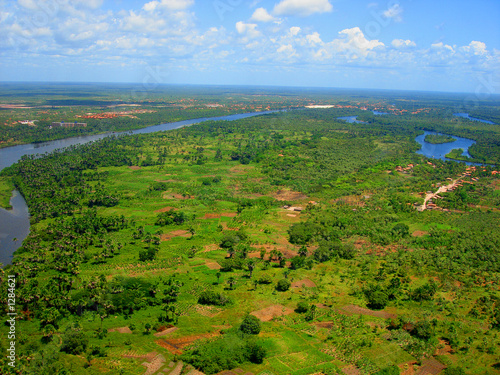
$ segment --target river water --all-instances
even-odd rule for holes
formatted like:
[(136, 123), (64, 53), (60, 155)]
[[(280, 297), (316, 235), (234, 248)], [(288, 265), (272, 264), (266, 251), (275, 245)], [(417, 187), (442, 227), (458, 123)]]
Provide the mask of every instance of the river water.
[[(463, 149), (464, 151), (462, 155), (469, 157), (468, 148), (477, 142), (472, 140), (464, 138), (453, 135), (452, 137), (457, 140), (453, 142), (444, 143), (440, 144), (432, 144), (425, 141), (425, 136), (429, 134), (442, 134), (440, 133), (425, 131), (423, 135), (419, 135), (414, 139), (423, 147), (416, 153), (424, 155), (427, 157), (432, 158), (443, 160), (457, 161), (452, 159), (447, 158), (444, 156), (454, 149)], [(480, 165), (476, 163), (471, 163), (467, 162), (467, 164), (472, 165)]]
[[(148, 127), (127, 132), (95, 135), (70, 138), (54, 141), (16, 146), (0, 149), (0, 170), (5, 168), (15, 163), (24, 155), (29, 155), (49, 153), (57, 149), (90, 142), (114, 135), (127, 133), (132, 134), (143, 134), (170, 130), (207, 121), (214, 121), (223, 120), (230, 121), (277, 112), (278, 111), (265, 111), (216, 117), (208, 117), (163, 124)], [(14, 191), (11, 200), (12, 211), (0, 208), (0, 262), (5, 265), (11, 263), (13, 254), (20, 246), (29, 233), (29, 214), (27, 205), (23, 198), (18, 192)], [(425, 134), (437, 134), (427, 131), (422, 135), (416, 137), (416, 141), (421, 144), (422, 148), (417, 153), (433, 158), (452, 161), (444, 156), (453, 149), (462, 148), (465, 156), (470, 156), (466, 150), (476, 141), (459, 137), (453, 136), (458, 141), (441, 144), (431, 144), (424, 141)], [(337, 118), (353, 123), (360, 122), (355, 115)]]
[[(76, 137), (53, 141), (14, 146), (0, 149), (0, 170), (10, 166), (19, 161), (22, 156), (49, 153), (55, 150), (75, 145), (87, 143), (115, 135), (124, 134), (144, 134), (175, 129), (208, 121), (216, 121), (223, 120), (230, 121), (277, 112), (275, 109), (274, 111), (268, 111), (238, 114), (216, 117), (207, 117), (162, 124), (148, 127), (127, 132), (113, 133)], [(23, 241), (29, 233), (29, 215), (28, 208), (24, 199), (17, 191), (14, 191), (10, 203), (13, 208), (10, 210), (6, 210), (0, 207), (0, 262), (5, 265), (12, 262), (13, 253), (20, 247)]]

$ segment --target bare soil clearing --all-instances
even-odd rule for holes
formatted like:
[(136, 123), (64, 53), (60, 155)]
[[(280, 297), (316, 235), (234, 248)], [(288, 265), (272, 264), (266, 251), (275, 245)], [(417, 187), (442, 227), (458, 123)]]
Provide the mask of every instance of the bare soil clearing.
[(312, 281), (308, 279), (301, 279), (303, 280), (299, 280), (292, 283), (291, 286), (292, 288), (311, 287), (316, 287), (316, 284)]
[(276, 304), (263, 309), (252, 312), (250, 314), (255, 316), (262, 321), (270, 321), (276, 317), (287, 315), (293, 313), (293, 309), (284, 306), (279, 304)]
[(180, 237), (190, 237), (191, 235), (188, 231), (184, 230), (175, 230), (177, 231), (173, 231), (166, 234), (162, 234), (160, 237), (161, 241), (167, 241), (173, 239), (171, 238)]
[(108, 332), (117, 332), (121, 333), (132, 334), (132, 332), (129, 327), (119, 327), (117, 328), (113, 328), (108, 330)]
[(274, 198), (280, 201), (294, 201), (299, 200), (308, 199), (308, 197), (302, 193), (283, 189), (278, 191), (272, 195)]
[(182, 354), (182, 349), (188, 346), (194, 342), (201, 339), (206, 338), (215, 337), (220, 335), (219, 331), (216, 332), (199, 335), (188, 336), (174, 339), (161, 339), (154, 341), (159, 345), (168, 350), (173, 354)]
[(347, 315), (365, 315), (383, 318), (386, 319), (394, 319), (398, 317), (394, 314), (389, 313), (384, 311), (376, 311), (354, 305), (346, 305), (339, 310), (339, 313)]

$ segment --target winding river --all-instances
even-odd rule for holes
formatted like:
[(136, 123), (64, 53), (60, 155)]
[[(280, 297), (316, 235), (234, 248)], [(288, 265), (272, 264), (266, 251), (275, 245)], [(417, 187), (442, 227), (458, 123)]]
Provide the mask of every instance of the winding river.
[[(53, 141), (20, 145), (0, 149), (0, 170), (10, 166), (19, 161), (22, 156), (49, 153), (55, 150), (75, 145), (87, 143), (115, 135), (124, 134), (144, 134), (175, 129), (208, 121), (215, 121), (222, 120), (231, 121), (278, 112), (277, 110), (273, 110), (216, 117), (207, 117), (162, 124), (152, 126), (127, 132), (113, 133), (75, 137)], [(30, 224), (28, 208), (24, 199), (19, 192), (14, 191), (10, 202), (12, 209), (8, 210), (0, 208), (0, 263), (6, 265), (12, 262), (13, 254), (20, 246), (29, 233)]]
[[(113, 133), (76, 137), (47, 142), (8, 147), (0, 150), (0, 170), (5, 168), (15, 163), (24, 155), (29, 155), (49, 153), (57, 149), (90, 142), (114, 135), (127, 133), (132, 134), (144, 134), (175, 129), (207, 121), (214, 121), (223, 120), (230, 121), (277, 112), (279, 111), (266, 111), (215, 117), (207, 117), (151, 126), (127, 132)], [(29, 214), (27, 205), (23, 198), (18, 192), (14, 190), (10, 203), (13, 208), (9, 211), (0, 207), (0, 262), (6, 265), (12, 262), (13, 254), (20, 246), (29, 233)], [(415, 138), (422, 147), (417, 153), (422, 154), (430, 158), (435, 158), (443, 160), (450, 160), (444, 156), (453, 149), (462, 148), (465, 156), (469, 156), (467, 150), (476, 141), (454, 136), (457, 140), (451, 143), (437, 144), (426, 143), (424, 139), (426, 134), (437, 134), (428, 132)], [(354, 116), (339, 118), (349, 122), (361, 122)]]

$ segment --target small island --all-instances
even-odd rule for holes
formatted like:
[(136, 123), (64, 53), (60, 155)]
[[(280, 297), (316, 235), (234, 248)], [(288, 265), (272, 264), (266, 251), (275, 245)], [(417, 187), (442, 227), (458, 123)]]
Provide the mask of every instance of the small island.
[(456, 139), (448, 135), (436, 134), (427, 134), (425, 137), (425, 141), (432, 144), (437, 144), (450, 143), (456, 141)]
[(469, 161), (470, 159), (466, 156), (463, 155), (464, 150), (460, 148), (456, 149), (454, 149), (449, 152), (449, 153), (445, 155), (446, 158), (455, 160), (464, 161)]

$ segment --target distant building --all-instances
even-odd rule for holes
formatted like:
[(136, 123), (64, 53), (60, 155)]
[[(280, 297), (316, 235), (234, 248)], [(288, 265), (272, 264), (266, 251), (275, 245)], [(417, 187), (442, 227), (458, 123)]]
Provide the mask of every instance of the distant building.
[(63, 122), (52, 122), (51, 126), (54, 127), (63, 127), (67, 128), (80, 127), (86, 127), (87, 125), (87, 123), (71, 122), (67, 122), (61, 121)]

